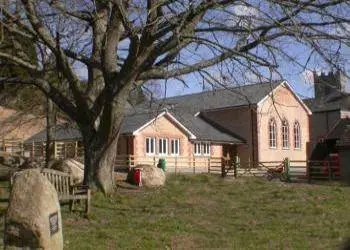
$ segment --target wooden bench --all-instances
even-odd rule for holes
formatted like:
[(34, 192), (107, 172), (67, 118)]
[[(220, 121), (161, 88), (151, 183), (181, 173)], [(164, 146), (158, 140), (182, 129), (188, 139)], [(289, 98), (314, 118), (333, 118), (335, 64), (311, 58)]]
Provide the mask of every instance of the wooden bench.
[(81, 200), (85, 200), (85, 210), (86, 214), (90, 214), (91, 198), (91, 190), (87, 186), (79, 185), (74, 185), (73, 180), (73, 176), (67, 173), (50, 169), (43, 168), (41, 171), (42, 174), (48, 178), (48, 179), (55, 188), (57, 192), (60, 203), (70, 202), (70, 210), (73, 211), (75, 204), (75, 202)]

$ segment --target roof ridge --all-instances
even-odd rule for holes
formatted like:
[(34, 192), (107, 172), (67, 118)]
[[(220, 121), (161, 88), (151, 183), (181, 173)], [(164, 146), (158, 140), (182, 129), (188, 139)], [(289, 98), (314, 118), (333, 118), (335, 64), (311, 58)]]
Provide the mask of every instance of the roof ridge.
[(173, 96), (164, 98), (157, 99), (157, 101), (165, 101), (170, 99), (174, 99), (180, 97), (192, 96), (205, 94), (208, 93), (213, 93), (217, 91), (234, 90), (234, 89), (243, 88), (259, 85), (275, 84), (278, 83), (280, 84), (284, 82), (286, 80), (275, 80), (268, 82), (264, 82), (251, 84), (241, 85), (232, 87), (222, 88), (218, 88), (216, 89), (199, 92), (186, 94), (182, 95)]

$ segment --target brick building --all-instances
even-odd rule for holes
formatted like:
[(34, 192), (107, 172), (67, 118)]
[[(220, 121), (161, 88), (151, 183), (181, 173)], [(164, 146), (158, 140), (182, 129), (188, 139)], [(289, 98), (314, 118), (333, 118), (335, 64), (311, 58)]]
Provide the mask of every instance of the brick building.
[(315, 96), (316, 97), (304, 100), (305, 103), (312, 112), (311, 121), (310, 153), (311, 152), (310, 158), (313, 160), (323, 160), (331, 153), (337, 153), (338, 151), (336, 145), (337, 142), (341, 137), (345, 125), (349, 123), (350, 113), (350, 96), (346, 89), (347, 81), (346, 77), (342, 73), (340, 70), (335, 72), (324, 73), (318, 74), (314, 71), (314, 82)]
[[(309, 122), (310, 110), (297, 95), (286, 81), (278, 81), (226, 89), (222, 89), (187, 95), (168, 98), (163, 100), (145, 104), (129, 109), (124, 120), (118, 145), (118, 155), (132, 155), (136, 157), (153, 157), (172, 158), (177, 157), (204, 158), (230, 156), (231, 159), (238, 156), (242, 162), (275, 161), (282, 161), (286, 156), (293, 160), (307, 160), (307, 145), (310, 137)], [(80, 135), (77, 129), (73, 134), (71, 129), (68, 136), (64, 129), (57, 133), (56, 141), (69, 141), (69, 137), (77, 139)], [(44, 131), (29, 139), (25, 143), (31, 143), (46, 140)]]

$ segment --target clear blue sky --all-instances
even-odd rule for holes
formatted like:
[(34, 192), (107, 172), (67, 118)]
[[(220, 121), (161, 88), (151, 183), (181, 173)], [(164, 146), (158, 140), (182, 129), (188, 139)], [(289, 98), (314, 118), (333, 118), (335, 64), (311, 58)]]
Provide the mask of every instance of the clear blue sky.
[[(310, 76), (312, 75), (311, 70), (315, 70), (319, 72), (327, 72), (332, 69), (322, 61), (323, 60), (316, 56), (309, 60), (307, 71), (302, 67), (281, 58), (279, 61), (279, 71), (284, 79), (288, 81), (293, 88), (302, 99), (308, 97), (313, 97), (314, 93), (314, 87), (312, 83), (312, 78), (306, 76), (308, 71)], [(193, 74), (182, 77), (188, 86), (189, 87), (184, 86), (181, 82), (177, 81), (167, 81), (166, 96), (171, 96), (188, 94), (203, 91), (203, 83), (201, 78)], [(290, 44), (290, 54), (293, 54), (297, 60), (299, 62), (303, 65), (308, 59), (310, 49), (305, 47), (294, 44)], [(164, 80), (163, 82), (158, 84), (162, 87), (162, 97), (165, 93), (164, 84)], [(347, 64), (343, 66), (345, 70), (349, 70), (349, 66)], [(210, 86), (206, 86), (206, 90), (210, 89)], [(242, 84), (249, 84), (249, 82), (243, 82)], [(347, 90), (350, 90), (350, 87), (348, 86)]]

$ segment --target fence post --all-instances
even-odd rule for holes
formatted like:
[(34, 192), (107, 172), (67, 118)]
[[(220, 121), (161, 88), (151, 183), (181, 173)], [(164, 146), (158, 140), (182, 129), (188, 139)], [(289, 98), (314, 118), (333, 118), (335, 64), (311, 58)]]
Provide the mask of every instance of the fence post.
[(208, 173), (210, 173), (210, 164), (211, 158), (209, 156), (208, 161)]
[(175, 157), (175, 176), (177, 173), (177, 157)]
[(284, 159), (284, 169), (286, 173), (287, 179), (288, 183), (289, 182), (291, 181), (290, 176), (290, 162), (288, 157)]
[(193, 157), (193, 162), (191, 163), (194, 165), (192, 165), (194, 169), (196, 164), (196, 159), (197, 158)]
[(131, 155), (128, 155), (128, 158), (127, 160), (129, 171), (131, 167)]
[(222, 158), (221, 171), (221, 176), (224, 178), (226, 175), (225, 167), (226, 165), (226, 158), (224, 157)]
[(57, 159), (58, 158), (57, 155), (57, 143), (58, 142), (54, 141), (54, 158)]
[(235, 178), (237, 178), (238, 173), (237, 170), (238, 172), (237, 168), (240, 163), (240, 157), (239, 159), (238, 155), (235, 156), (235, 161), (233, 163), (234, 177)]
[(74, 152), (75, 156), (73, 157), (77, 158), (78, 156), (78, 141), (75, 141), (75, 154)]
[(309, 165), (311, 165), (309, 161), (306, 161), (307, 167), (307, 173), (308, 183), (311, 183), (311, 166)]
[(153, 156), (153, 166), (156, 167), (156, 158), (157, 157)]
[(67, 147), (65, 141), (63, 145), (64, 149), (64, 159), (68, 158), (67, 157)]
[(330, 165), (331, 165), (329, 160), (327, 161), (328, 173), (328, 180), (331, 181), (332, 179), (332, 174)]
[(35, 150), (35, 143), (33, 140), (32, 145), (32, 160), (34, 158)]

